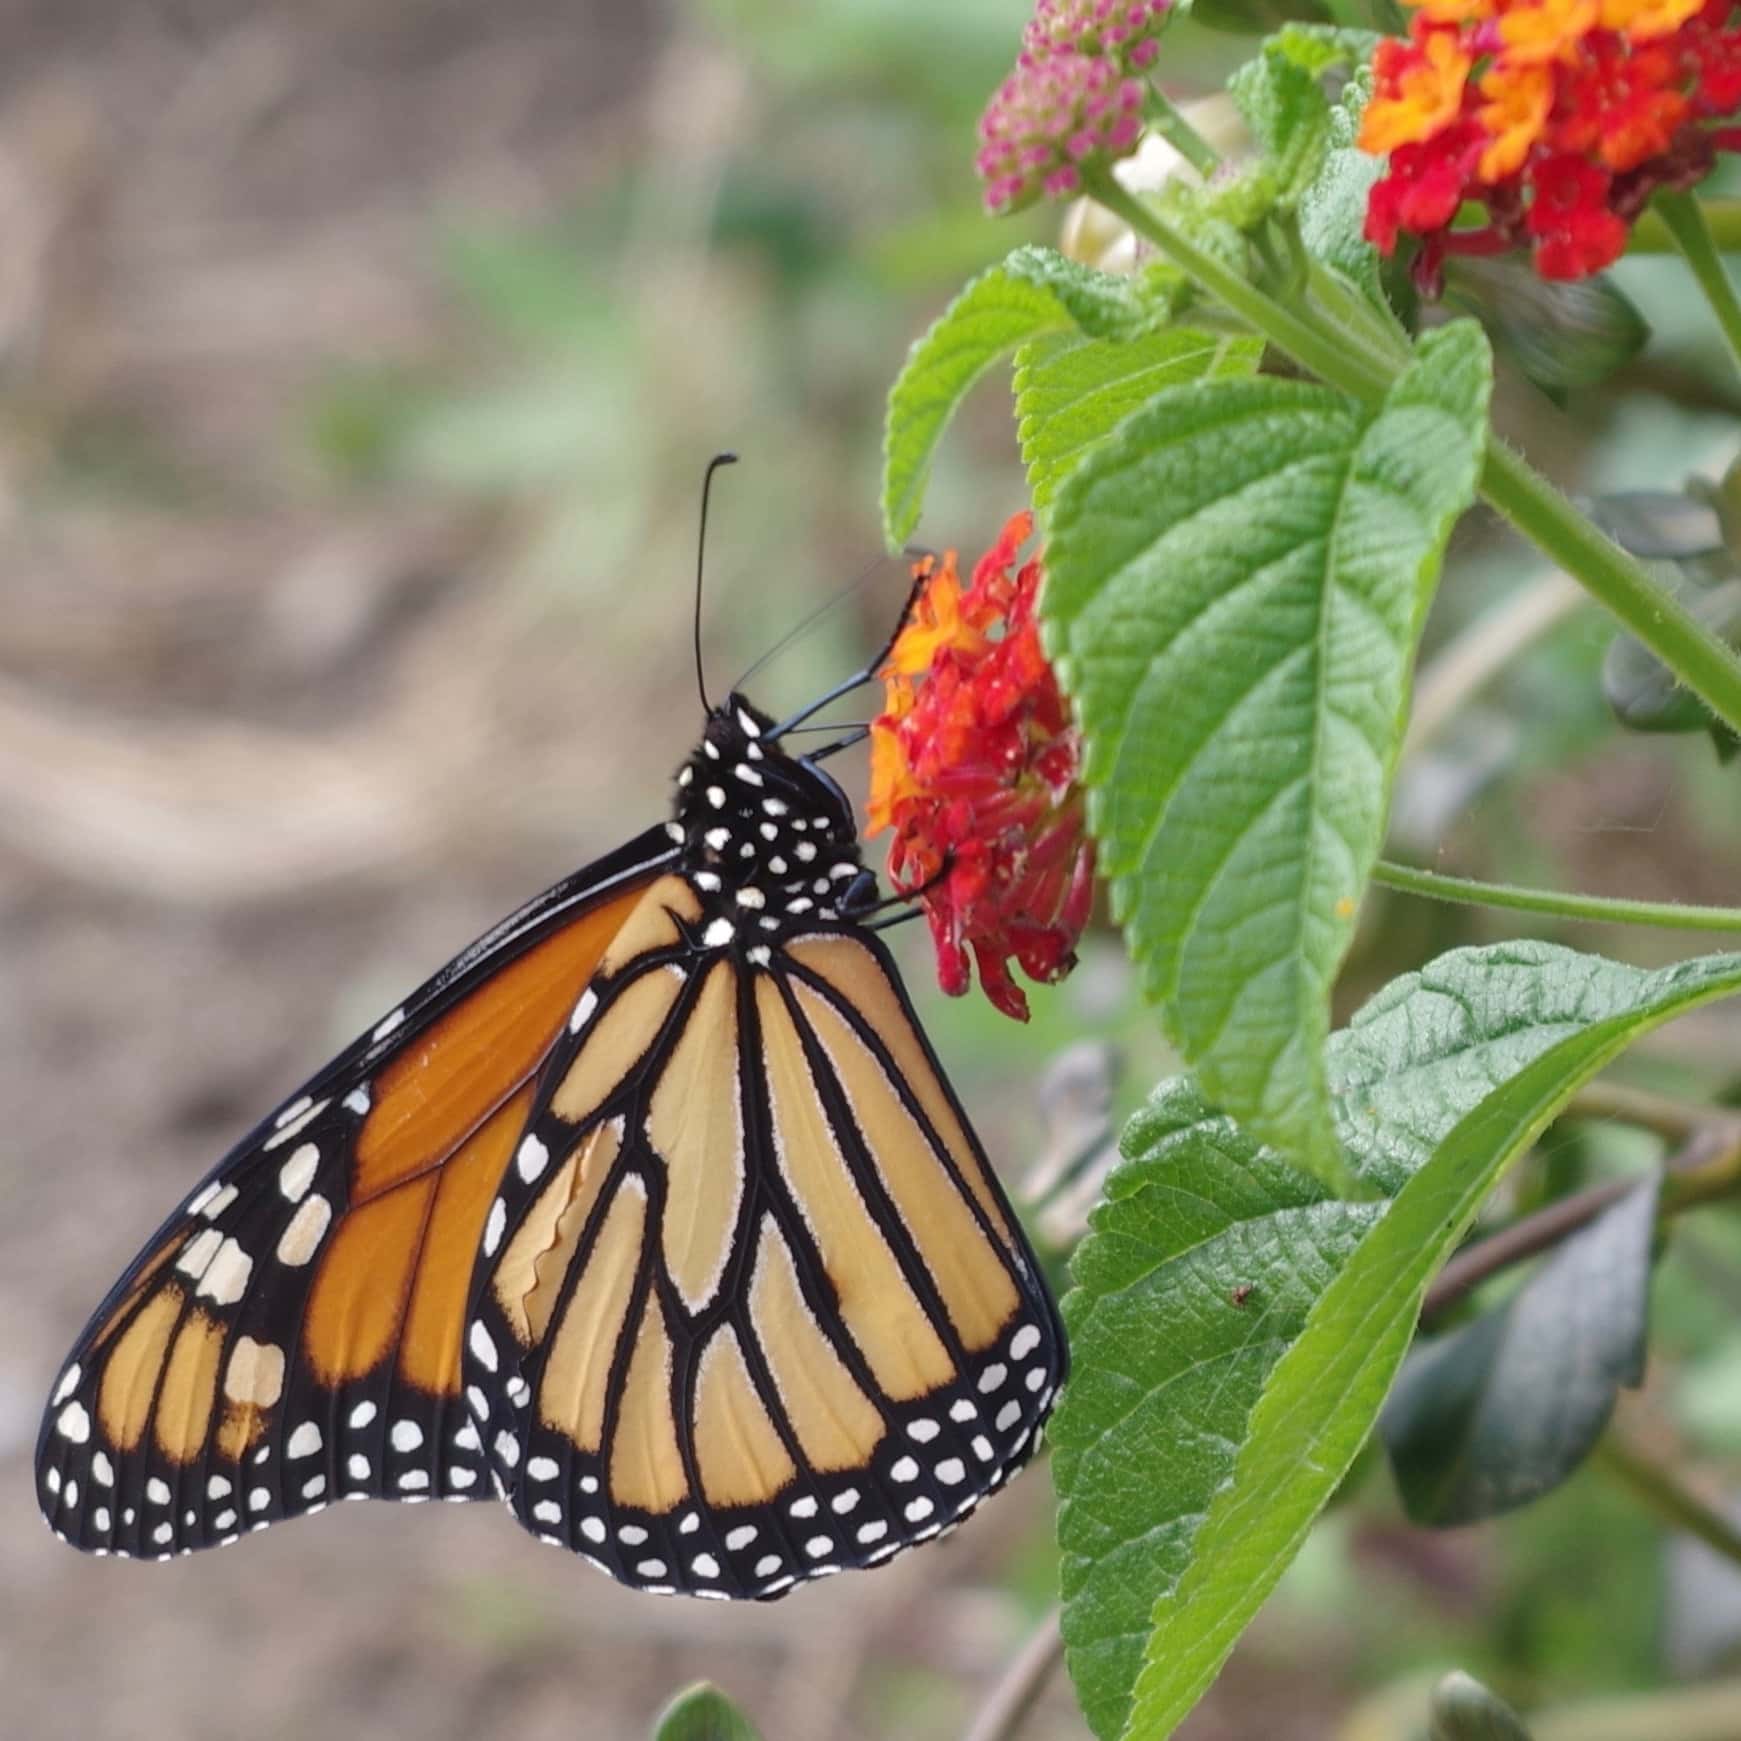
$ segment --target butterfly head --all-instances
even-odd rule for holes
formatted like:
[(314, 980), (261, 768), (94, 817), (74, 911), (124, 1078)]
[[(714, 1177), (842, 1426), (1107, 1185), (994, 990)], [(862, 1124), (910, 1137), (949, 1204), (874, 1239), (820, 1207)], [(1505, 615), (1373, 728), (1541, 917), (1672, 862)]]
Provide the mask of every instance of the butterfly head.
[(828, 916), (861, 873), (857, 821), (848, 796), (821, 767), (786, 753), (774, 735), (775, 722), (735, 692), (711, 710), (700, 744), (678, 771), (673, 831), (691, 865), (709, 879), (721, 879), (728, 889), (749, 888), (764, 890), (771, 910)]

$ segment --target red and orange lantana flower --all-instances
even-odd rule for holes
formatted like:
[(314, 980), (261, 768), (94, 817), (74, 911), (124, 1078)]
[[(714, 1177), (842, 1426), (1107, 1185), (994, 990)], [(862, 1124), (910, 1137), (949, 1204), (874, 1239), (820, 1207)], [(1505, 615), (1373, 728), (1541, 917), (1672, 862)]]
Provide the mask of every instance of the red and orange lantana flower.
[[(1632, 222), (1658, 187), (1687, 188), (1707, 174), (1718, 150), (1741, 148), (1741, 130), (1720, 125), (1741, 107), (1741, 28), (1734, 19), (1737, 0), (1408, 0), (1414, 9), (1408, 38), (1382, 41), (1373, 57), (1374, 91), (1363, 116), (1359, 142), (1367, 152), (1389, 158), (1388, 169), (1369, 194), (1365, 234), (1387, 255), (1405, 232), (1419, 239), (1414, 275), (1424, 289), (1436, 293), (1448, 254), (1492, 254), (1527, 248), (1544, 279), (1577, 279), (1609, 266), (1623, 251)], [(1454, 227), (1467, 203), (1483, 207), (1486, 221)]]
[(1040, 640), (1035, 608), (1043, 571), (1038, 557), (1018, 567), (1019, 548), (1033, 530), (1031, 514), (1014, 516), (963, 589), (952, 552), (916, 565), (920, 589), (885, 669), (886, 708), (872, 725), (869, 833), (893, 830), (888, 872), (897, 889), (918, 896), (931, 927), (942, 988), (952, 996), (968, 990), (975, 965), (988, 998), (1003, 1014), (1026, 1021), (1027, 1002), (1008, 970), (1012, 959), (1031, 980), (1051, 984), (1068, 974), (1092, 904), (1093, 852), (1084, 827), (1079, 737)]

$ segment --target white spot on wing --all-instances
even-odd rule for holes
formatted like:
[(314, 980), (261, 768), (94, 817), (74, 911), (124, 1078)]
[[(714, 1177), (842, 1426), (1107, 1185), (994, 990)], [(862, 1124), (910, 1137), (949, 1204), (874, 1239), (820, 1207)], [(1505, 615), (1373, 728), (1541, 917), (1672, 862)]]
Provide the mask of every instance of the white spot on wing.
[(346, 1095), (342, 1103), (344, 1108), (360, 1116), (368, 1114), (371, 1104), (369, 1084), (361, 1084)]
[(398, 1452), (407, 1453), (416, 1450), (422, 1445), (424, 1438), (421, 1426), (415, 1420), (401, 1419), (393, 1424), (389, 1437), (393, 1449)]
[(221, 1306), (234, 1305), (244, 1297), (253, 1266), (253, 1260), (232, 1236), (224, 1239), (196, 1289), (196, 1297), (208, 1297)]
[(82, 1367), (76, 1362), (67, 1368), (56, 1387), (51, 1400), (51, 1405), (57, 1405), (64, 1401), (76, 1389), (82, 1374)]
[(374, 1419), (377, 1413), (377, 1406), (373, 1401), (365, 1400), (357, 1404), (351, 1411), (346, 1423), (352, 1430), (360, 1430), (367, 1427)]
[(299, 1267), (308, 1263), (318, 1248), (330, 1224), (332, 1213), (331, 1204), (323, 1194), (315, 1193), (303, 1201), (281, 1235), (276, 1248), (278, 1262), (291, 1267)]
[(377, 1043), (385, 1039), (399, 1028), (405, 1022), (405, 1011), (402, 1006), (394, 1011), (380, 1022), (373, 1031), (371, 1037), (372, 1041)]
[(494, 1373), (498, 1368), (499, 1361), (497, 1348), (486, 1327), (481, 1320), (474, 1320), (470, 1329), (468, 1341), (472, 1353), (487, 1371)]
[(294, 1460), (312, 1455), (320, 1450), (323, 1442), (319, 1427), (314, 1421), (305, 1421), (297, 1426), (287, 1440), (286, 1455)]
[(704, 946), (711, 948), (723, 947), (731, 942), (735, 935), (735, 928), (730, 920), (720, 917), (711, 921), (703, 932), (702, 939)]
[(176, 1262), (176, 1270), (193, 1278), (200, 1278), (224, 1241), (224, 1237), (216, 1228), (206, 1228), (190, 1240)]
[(300, 1202), (312, 1183), (318, 1169), (319, 1151), (314, 1143), (306, 1143), (299, 1146), (281, 1166), (279, 1176), (279, 1188), (282, 1195), (292, 1203)]
[(578, 1032), (590, 1018), (598, 1002), (596, 992), (589, 986), (577, 1002), (570, 1018), (568, 1026), (571, 1033)]
[(282, 1124), (262, 1146), (264, 1151), (273, 1150), (290, 1141), (325, 1109), (327, 1100), (310, 1103), (297, 1116)]
[(487, 1257), (494, 1256), (500, 1244), (506, 1226), (506, 1207), (502, 1198), (498, 1197), (493, 1200), (487, 1219), (482, 1242), (482, 1252)]
[(544, 1171), (549, 1161), (549, 1152), (545, 1144), (535, 1135), (529, 1133), (520, 1145), (516, 1158), (516, 1166), (521, 1179), (528, 1184), (533, 1183)]

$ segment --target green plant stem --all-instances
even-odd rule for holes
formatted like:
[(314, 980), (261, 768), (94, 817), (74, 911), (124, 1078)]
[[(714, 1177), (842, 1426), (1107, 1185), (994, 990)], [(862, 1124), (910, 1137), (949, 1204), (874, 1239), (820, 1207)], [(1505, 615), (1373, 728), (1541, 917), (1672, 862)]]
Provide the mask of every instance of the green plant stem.
[(1689, 192), (1661, 190), (1652, 201), (1704, 295), (1724, 335), (1737, 366), (1741, 368), (1741, 302), (1719, 256), (1704, 210)]
[[(1442, 1268), (1424, 1297), (1420, 1320), (1427, 1325), (1499, 1272), (1553, 1247), (1589, 1223), (1637, 1186), (1637, 1178), (1609, 1180), (1550, 1203), (1457, 1253)], [(1664, 1167), (1658, 1206), (1659, 1229), (1685, 1210), (1741, 1193), (1741, 1118), (1720, 1109), (1706, 1109)], [(1590, 1084), (1574, 1101), (1567, 1115), (1599, 1116), (1599, 1084)], [(1610, 1092), (1617, 1098), (1627, 1092), (1617, 1087)]]
[(1424, 870), (1381, 859), (1373, 868), (1372, 881), (1402, 891), (1447, 902), (1554, 915), (1561, 918), (1659, 928), (1728, 933), (1741, 932), (1741, 909), (1593, 896), (1482, 881)]
[[(1701, 208), (1714, 245), (1721, 252), (1741, 252), (1741, 200), (1718, 199), (1701, 202)], [(1678, 251), (1678, 244), (1663, 217), (1653, 209), (1647, 208), (1637, 219), (1628, 242), (1628, 254), (1658, 254)]]
[(1698, 1538), (1719, 1555), (1741, 1565), (1741, 1534), (1727, 1518), (1690, 1489), (1676, 1471), (1643, 1453), (1616, 1430), (1611, 1429), (1593, 1453), (1593, 1462), (1665, 1522)]
[(1684, 1143), (1698, 1130), (1712, 1122), (1712, 1109), (1623, 1083), (1598, 1078), (1575, 1092), (1564, 1116), (1630, 1124), (1674, 1143)]
[(1221, 162), (1220, 155), (1164, 93), (1151, 86), (1145, 97), (1145, 117), (1158, 133), (1179, 152), (1205, 180), (1214, 174)]
[[(1741, 657), (1650, 578), (1646, 571), (1601, 532), (1516, 452), (1495, 438), (1489, 442), (1482, 477), (1483, 495), (1520, 531), (1576, 579), (1726, 722), (1741, 732)], [(1312, 309), (1302, 312), (1273, 300), (1232, 266), (1201, 249), (1103, 171), (1088, 178), (1087, 191), (1264, 337), (1322, 380), (1366, 404), (1379, 404), (1399, 370), (1390, 356), (1372, 354), (1370, 333), (1327, 327)]]

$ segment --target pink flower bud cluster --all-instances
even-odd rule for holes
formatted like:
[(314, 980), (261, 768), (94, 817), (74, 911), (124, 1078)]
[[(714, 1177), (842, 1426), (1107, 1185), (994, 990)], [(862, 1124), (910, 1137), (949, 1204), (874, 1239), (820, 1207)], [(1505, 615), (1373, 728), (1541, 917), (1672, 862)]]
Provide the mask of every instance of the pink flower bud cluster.
[(979, 126), (982, 146), (976, 160), (987, 210), (997, 215), (1016, 211), (1042, 197), (1069, 198), (1082, 190), (1084, 170), (1130, 154), (1142, 134), (1144, 89), (1141, 79), (1125, 76), (1115, 59), (1069, 51), (1036, 54), (1030, 49), (1021, 54), (1016, 66), (989, 103)]
[(1062, 52), (1111, 57), (1125, 73), (1145, 71), (1159, 55), (1159, 36), (1169, 16), (1173, 0), (1038, 0), (1034, 17), (1025, 29), (1023, 43), (1026, 54), (1037, 59)]

